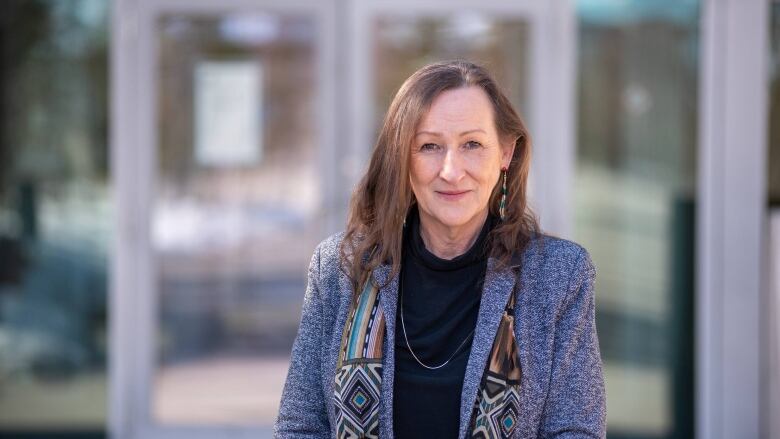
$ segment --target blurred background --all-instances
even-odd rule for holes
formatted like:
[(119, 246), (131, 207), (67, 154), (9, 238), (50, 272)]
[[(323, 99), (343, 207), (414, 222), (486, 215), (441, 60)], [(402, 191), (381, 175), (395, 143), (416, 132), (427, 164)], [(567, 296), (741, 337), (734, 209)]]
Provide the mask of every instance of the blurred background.
[(535, 151), (530, 199), (546, 230), (585, 245), (597, 265), (597, 325), (605, 370), (609, 438), (780, 437), (780, 326), (776, 321), (780, 301), (780, 89), (780, 1), (680, 0), (473, 1), (303, 0), (3, 0), (0, 15), (0, 438), (171, 438), (270, 437), (300, 315), (309, 258), (317, 242), (343, 227), (350, 190), (363, 170), (383, 114), (401, 82), (421, 65), (441, 59), (466, 58), (489, 66), (530, 125)]

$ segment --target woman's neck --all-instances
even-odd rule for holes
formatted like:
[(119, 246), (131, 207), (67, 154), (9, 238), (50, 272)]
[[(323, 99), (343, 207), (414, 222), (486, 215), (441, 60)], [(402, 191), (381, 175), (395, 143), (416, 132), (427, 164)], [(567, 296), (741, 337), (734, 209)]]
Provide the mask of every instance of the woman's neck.
[(420, 234), (427, 250), (441, 259), (450, 260), (467, 252), (477, 239), (487, 218), (488, 210), (486, 209), (471, 220), (461, 226), (453, 227), (449, 227), (437, 221), (432, 220), (428, 215), (421, 211), (419, 216), (420, 224)]

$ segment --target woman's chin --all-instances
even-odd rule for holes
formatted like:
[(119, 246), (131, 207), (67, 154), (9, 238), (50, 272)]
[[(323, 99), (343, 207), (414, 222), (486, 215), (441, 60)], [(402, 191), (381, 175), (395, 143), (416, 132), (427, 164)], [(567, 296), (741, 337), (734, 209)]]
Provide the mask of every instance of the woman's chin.
[(445, 227), (452, 228), (458, 228), (467, 225), (476, 215), (476, 213), (469, 211), (467, 212), (463, 209), (456, 210), (451, 208), (447, 209), (438, 209), (432, 212), (431, 219)]

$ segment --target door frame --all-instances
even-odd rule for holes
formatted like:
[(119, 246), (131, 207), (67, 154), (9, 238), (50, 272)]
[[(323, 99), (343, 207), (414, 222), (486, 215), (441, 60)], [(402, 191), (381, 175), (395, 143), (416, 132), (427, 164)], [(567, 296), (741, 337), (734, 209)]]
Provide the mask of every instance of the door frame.
[(219, 0), (195, 2), (187, 0), (114, 0), (112, 21), (113, 33), (111, 45), (111, 110), (110, 157), (116, 204), (114, 223), (116, 232), (112, 244), (109, 311), (110, 353), (109, 376), (109, 412), (108, 429), (111, 437), (120, 439), (237, 438), (271, 437), (272, 427), (246, 426), (168, 426), (154, 422), (151, 412), (156, 356), (156, 330), (158, 326), (157, 275), (151, 238), (157, 166), (157, 83), (158, 73), (157, 20), (165, 14), (180, 14), (213, 16), (242, 12), (278, 12), (311, 14), (316, 24), (315, 62), (318, 82), (316, 102), (319, 162), (323, 197), (321, 207), (324, 231), (332, 228), (338, 214), (333, 195), (337, 190), (335, 126), (334, 119), (335, 97), (334, 86), (335, 16), (334, 0), (311, 1), (303, 0)]

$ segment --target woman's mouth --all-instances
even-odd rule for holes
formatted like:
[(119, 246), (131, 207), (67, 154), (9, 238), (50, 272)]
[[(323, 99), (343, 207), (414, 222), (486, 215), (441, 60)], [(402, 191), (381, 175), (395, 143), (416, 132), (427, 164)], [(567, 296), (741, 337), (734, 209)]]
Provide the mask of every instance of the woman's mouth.
[(443, 199), (447, 201), (456, 201), (460, 199), (470, 191), (465, 191), (435, 191), (438, 196)]

